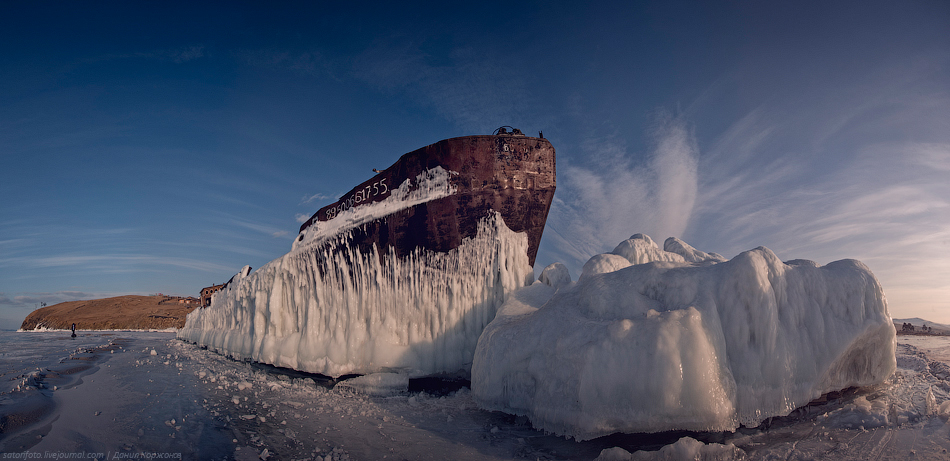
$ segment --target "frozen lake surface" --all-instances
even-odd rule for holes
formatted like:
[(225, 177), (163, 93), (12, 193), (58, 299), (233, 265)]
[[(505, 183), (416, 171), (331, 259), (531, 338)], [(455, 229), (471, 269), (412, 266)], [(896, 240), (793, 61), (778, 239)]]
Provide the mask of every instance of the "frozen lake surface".
[(408, 391), (363, 393), (329, 379), (268, 366), (236, 361), (179, 340), (170, 332), (81, 332), (75, 340), (67, 332), (3, 333), (0, 341), (0, 453), (27, 453), (42, 457), (74, 453), (101, 454), (101, 460), (136, 456), (193, 459), (596, 459), (677, 459), (682, 455), (703, 455), (703, 459), (924, 459), (947, 459), (950, 446), (950, 337), (898, 336), (898, 371), (881, 386), (844, 391), (756, 427), (729, 432), (703, 433), (679, 431), (654, 434), (616, 434), (579, 443), (535, 430), (526, 418), (479, 410), (464, 382), (411, 380)]

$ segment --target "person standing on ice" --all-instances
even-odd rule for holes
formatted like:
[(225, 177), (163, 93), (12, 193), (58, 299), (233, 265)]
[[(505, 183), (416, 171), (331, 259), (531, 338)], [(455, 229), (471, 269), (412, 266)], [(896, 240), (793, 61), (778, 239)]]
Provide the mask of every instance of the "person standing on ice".
[(71, 328), (72, 332), (71, 337), (74, 338), (77, 336), (75, 332), (76, 328), (76, 324), (74, 323), (72, 323)]

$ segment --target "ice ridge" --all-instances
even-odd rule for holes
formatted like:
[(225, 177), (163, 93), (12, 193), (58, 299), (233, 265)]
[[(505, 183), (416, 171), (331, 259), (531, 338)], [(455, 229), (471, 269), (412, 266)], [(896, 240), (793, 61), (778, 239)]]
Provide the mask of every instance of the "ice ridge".
[(542, 280), (513, 294), (479, 339), (472, 369), (473, 397), (483, 408), (527, 416), (537, 428), (583, 440), (618, 432), (655, 432), (668, 430), (731, 431), (740, 425), (755, 426), (770, 416), (784, 415), (829, 391), (881, 383), (895, 371), (896, 338), (881, 285), (866, 266), (852, 259), (827, 264), (784, 264), (772, 251), (761, 246), (726, 261), (719, 255), (700, 252), (680, 241), (667, 241), (664, 247), (678, 253), (660, 250), (650, 238), (638, 233), (611, 253), (591, 258), (577, 282), (565, 283), (562, 269), (554, 265), (542, 271)]
[(469, 370), (478, 338), (510, 292), (531, 282), (534, 272), (527, 259), (527, 235), (511, 231), (497, 213), (480, 220), (475, 237), (464, 239), (459, 248), (443, 253), (419, 249), (399, 258), (391, 247), (381, 249), (374, 245), (366, 253), (350, 243), (354, 228), (317, 240), (311, 240), (248, 275), (246, 270), (239, 273), (225, 289), (215, 294), (210, 307), (191, 312), (177, 337), (215, 349), (231, 356), (337, 377), (346, 374), (397, 372), (412, 376)]

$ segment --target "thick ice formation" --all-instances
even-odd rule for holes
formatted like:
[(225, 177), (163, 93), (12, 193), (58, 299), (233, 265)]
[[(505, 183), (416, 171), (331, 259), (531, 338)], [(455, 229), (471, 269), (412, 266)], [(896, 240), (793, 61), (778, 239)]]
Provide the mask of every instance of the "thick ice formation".
[(558, 263), (543, 270), (540, 281), (514, 293), (479, 339), (472, 370), (473, 395), (483, 408), (528, 416), (536, 427), (582, 440), (617, 432), (653, 432), (678, 429), (705, 431), (735, 430), (740, 424), (754, 426), (770, 416), (784, 415), (829, 391), (883, 382), (895, 369), (895, 334), (881, 286), (865, 265), (853, 260), (837, 261), (821, 267), (809, 261), (781, 262), (773, 252), (762, 246), (724, 262), (720, 255), (703, 253), (676, 239), (667, 240), (662, 251), (648, 237), (639, 234), (622, 243), (610, 254), (592, 257), (576, 283), (565, 282)]
[(674, 443), (667, 445), (656, 451), (638, 451), (631, 453), (619, 447), (604, 449), (594, 461), (675, 461), (686, 460), (709, 461), (727, 461), (745, 459), (745, 454), (742, 450), (731, 444), (726, 445), (717, 443), (705, 444), (690, 437), (683, 437)]
[(408, 375), (396, 373), (374, 373), (367, 375), (363, 375), (340, 382), (336, 387), (349, 389), (366, 395), (377, 396), (389, 396), (407, 392), (409, 384), (409, 379)]
[(296, 241), (291, 252), (248, 275), (249, 270), (241, 271), (223, 290), (215, 294), (211, 306), (189, 314), (179, 337), (237, 357), (333, 376), (397, 371), (410, 377), (469, 369), (479, 335), (510, 292), (527, 284), (533, 279), (533, 269), (528, 263), (526, 234), (512, 232), (497, 214), (480, 221), (476, 237), (465, 240), (459, 247), (444, 254), (419, 250), (406, 257), (397, 257), (391, 248), (364, 253), (349, 244), (353, 231), (360, 225), (400, 209), (454, 193), (448, 179), (450, 174), (439, 166), (417, 177), (414, 184), (407, 180), (385, 200), (345, 211), (335, 219), (312, 227)]

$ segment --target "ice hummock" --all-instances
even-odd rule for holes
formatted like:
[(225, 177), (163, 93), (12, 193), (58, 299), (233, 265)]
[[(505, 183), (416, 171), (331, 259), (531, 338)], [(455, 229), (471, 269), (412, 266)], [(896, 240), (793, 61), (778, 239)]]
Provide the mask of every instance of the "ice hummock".
[(449, 172), (438, 166), (419, 175), (414, 182), (407, 180), (384, 201), (349, 209), (332, 220), (311, 226), (295, 242), (292, 251), (255, 271), (241, 270), (224, 289), (214, 295), (211, 307), (191, 312), (178, 336), (235, 357), (337, 377), (342, 375), (396, 372), (413, 377), (441, 373), (468, 372), (479, 336), (511, 291), (531, 283), (534, 269), (528, 263), (526, 234), (512, 232), (497, 213), (480, 220), (475, 237), (464, 239), (459, 247), (443, 254), (419, 249), (405, 257), (397, 257), (393, 249), (374, 247), (366, 253), (349, 243), (358, 226), (405, 208), (454, 193)]
[(639, 451), (631, 453), (619, 447), (615, 447), (603, 450), (594, 461), (670, 461), (687, 460), (710, 461), (727, 461), (745, 459), (745, 452), (732, 444), (723, 444), (715, 443), (705, 444), (686, 435), (674, 443), (667, 445), (656, 451)]
[(479, 339), (472, 370), (472, 395), (483, 408), (527, 416), (537, 428), (582, 440), (618, 432), (656, 432), (670, 430), (729, 431), (741, 425), (755, 426), (769, 417), (784, 415), (830, 391), (881, 383), (895, 371), (896, 338), (881, 285), (866, 266), (855, 260), (836, 261), (822, 267), (810, 261), (783, 262), (764, 246), (743, 253), (728, 261), (716, 254), (703, 253), (676, 239), (668, 239), (662, 251), (646, 235), (638, 234), (620, 244), (612, 253), (591, 257), (577, 282), (571, 282), (564, 267), (556, 263), (543, 271), (539, 281), (512, 294)]

